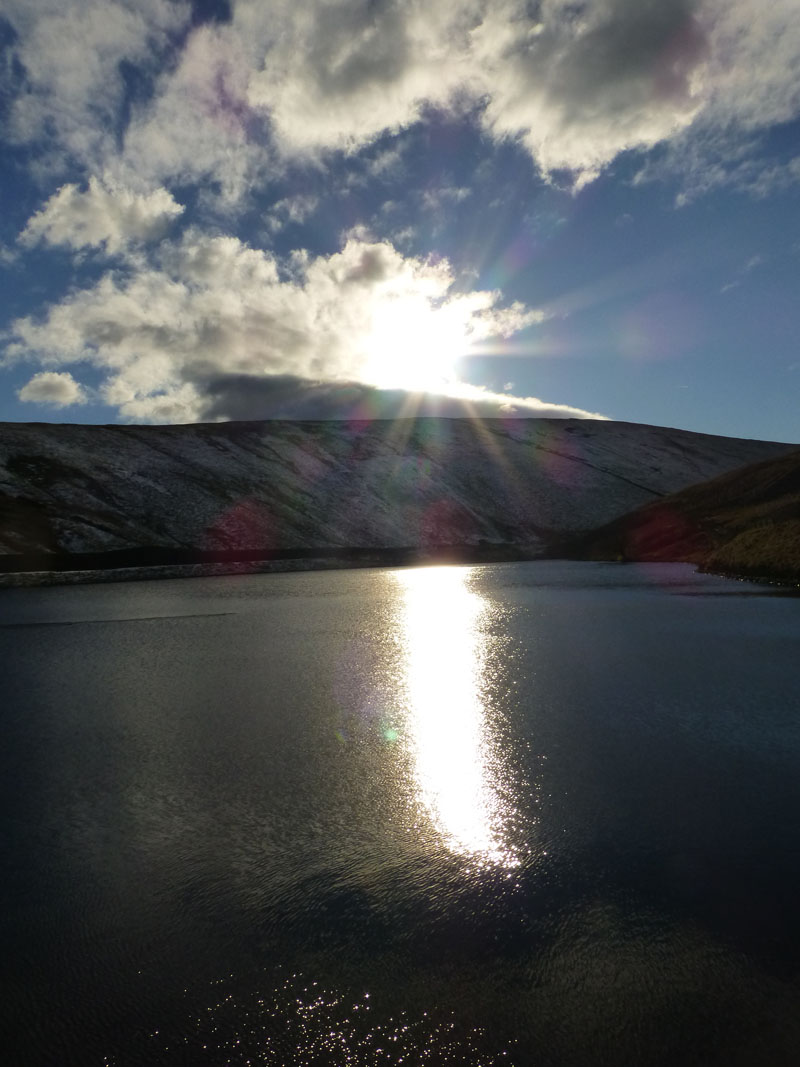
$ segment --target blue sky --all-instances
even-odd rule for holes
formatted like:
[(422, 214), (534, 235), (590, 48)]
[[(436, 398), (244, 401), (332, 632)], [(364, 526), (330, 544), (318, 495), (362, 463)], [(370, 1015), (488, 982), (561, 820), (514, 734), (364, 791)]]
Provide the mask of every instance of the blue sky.
[(0, 18), (0, 195), (0, 420), (163, 422), (289, 415), (363, 417), (420, 412), (598, 416), (730, 435), (798, 441), (800, 222), (800, 14), (795, 0), (492, 0), (269, 0), (57, 0), (5, 0)]

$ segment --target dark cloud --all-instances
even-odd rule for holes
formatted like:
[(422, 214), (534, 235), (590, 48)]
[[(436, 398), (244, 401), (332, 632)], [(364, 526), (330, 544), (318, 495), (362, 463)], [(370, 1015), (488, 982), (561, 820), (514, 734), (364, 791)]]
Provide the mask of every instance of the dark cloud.
[[(599, 101), (610, 92), (615, 96), (622, 95), (626, 103), (639, 84), (656, 96), (680, 97), (688, 94), (688, 77), (705, 50), (705, 36), (695, 14), (699, 4), (693, 0), (611, 0), (595, 7), (600, 13), (586, 32), (574, 36), (555, 68), (550, 91), (571, 108), (581, 112), (589, 108), (597, 109)], [(550, 56), (553, 43), (544, 33), (534, 55), (538, 59), (540, 51)]]
[(486, 418), (511, 417), (553, 417), (557, 418), (602, 417), (564, 406), (534, 400), (487, 395), (486, 399), (469, 400), (428, 393), (412, 393), (401, 390), (385, 390), (355, 382), (334, 382), (312, 381), (290, 375), (256, 376), (229, 373), (196, 383), (207, 400), (202, 417), (209, 420), (314, 419), (391, 419), (416, 416), (466, 417), (475, 415)]
[(401, 4), (390, 0), (367, 1), (342, 5), (318, 5), (308, 43), (308, 66), (317, 73), (322, 91), (340, 96), (363, 92), (366, 87), (376, 91), (384, 91), (400, 78), (412, 61), (412, 46)]

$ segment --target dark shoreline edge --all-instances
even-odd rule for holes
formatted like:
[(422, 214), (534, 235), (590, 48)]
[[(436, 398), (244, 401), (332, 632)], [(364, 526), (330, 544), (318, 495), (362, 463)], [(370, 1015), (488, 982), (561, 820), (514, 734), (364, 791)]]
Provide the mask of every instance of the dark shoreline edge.
[(545, 552), (538, 558), (579, 562), (602, 562), (622, 565), (654, 563), (679, 563), (693, 566), (696, 572), (739, 581), (745, 581), (789, 589), (800, 590), (800, 572), (787, 568), (771, 570), (762, 566), (750, 568), (744, 566), (740, 569), (722, 567), (717, 560), (703, 558), (699, 553), (682, 555), (678, 553), (661, 552), (641, 555), (625, 555), (621, 552), (599, 550), (588, 538), (584, 540), (575, 539), (572, 543), (564, 542)]
[[(733, 572), (685, 559), (634, 560), (606, 558), (554, 553), (519, 545), (453, 545), (428, 548), (335, 548), (236, 553), (184, 553), (152, 563), (152, 550), (135, 550), (113, 553), (76, 555), (56, 560), (38, 557), (0, 557), (0, 589), (64, 585), (109, 583), (199, 577), (209, 577), (348, 569), (457, 564), (481, 564), (538, 561), (608, 562), (624, 565), (651, 562), (688, 564), (695, 567), (696, 572), (783, 589), (800, 597), (800, 575), (789, 576)], [(151, 561), (144, 562), (141, 555), (146, 553)]]
[(727, 571), (720, 568), (716, 565), (709, 565), (695, 564), (697, 572), (740, 581), (745, 581), (793, 590), (800, 592), (800, 574), (779, 574), (771, 575), (758, 572), (751, 573)]
[[(800, 589), (800, 571), (791, 566), (777, 566), (771, 568), (763, 563), (751, 566), (743, 562), (740, 567), (724, 567), (707, 544), (702, 545), (705, 551), (698, 550), (696, 541), (688, 546), (688, 551), (682, 551), (686, 546), (672, 545), (666, 548), (630, 554), (625, 552), (620, 536), (625, 530), (623, 523), (627, 516), (603, 529), (560, 542), (545, 551), (540, 558), (567, 560), (578, 562), (607, 562), (620, 564), (655, 563), (681, 563), (694, 566), (697, 572), (736, 580), (792, 589)], [(609, 533), (614, 537), (609, 541)]]
[(0, 556), (0, 588), (245, 574), (378, 567), (398, 567), (431, 564), (476, 564), (526, 561), (543, 558), (541, 548), (504, 544), (412, 546), (394, 548), (328, 547), (277, 550), (219, 551), (208, 552), (149, 548), (69, 555), (35, 554)]

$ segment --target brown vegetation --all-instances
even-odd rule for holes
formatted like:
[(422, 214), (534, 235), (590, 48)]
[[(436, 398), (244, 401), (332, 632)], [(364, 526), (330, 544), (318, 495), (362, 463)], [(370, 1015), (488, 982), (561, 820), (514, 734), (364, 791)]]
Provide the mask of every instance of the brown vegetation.
[(651, 561), (683, 561), (697, 563), (703, 570), (800, 584), (800, 450), (777, 458), (756, 463), (698, 484), (636, 510), (607, 525), (562, 542), (553, 552), (570, 558)]

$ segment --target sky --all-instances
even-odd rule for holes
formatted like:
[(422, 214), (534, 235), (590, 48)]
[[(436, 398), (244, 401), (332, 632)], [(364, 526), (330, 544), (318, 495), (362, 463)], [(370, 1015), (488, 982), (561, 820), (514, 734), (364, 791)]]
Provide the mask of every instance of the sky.
[(800, 442), (800, 2), (794, 0), (326, 0), (2, 0), (0, 15), (0, 420), (163, 423), (280, 417), (389, 417), (422, 413), (609, 418), (742, 437)]

